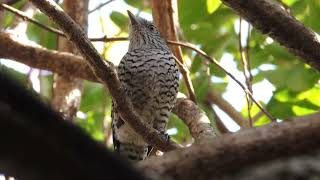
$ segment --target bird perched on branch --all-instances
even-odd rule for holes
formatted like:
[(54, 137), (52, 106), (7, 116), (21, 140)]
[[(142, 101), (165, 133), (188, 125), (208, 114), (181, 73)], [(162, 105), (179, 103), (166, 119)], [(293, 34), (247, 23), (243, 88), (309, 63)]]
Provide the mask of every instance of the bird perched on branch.
[[(179, 77), (178, 70), (175, 59), (166, 43), (153, 23), (139, 17), (134, 16), (129, 10), (128, 15), (130, 20), (129, 37), (130, 42), (128, 51), (121, 61), (118, 67), (118, 75), (126, 94), (131, 101), (136, 112), (141, 116), (144, 121), (152, 126), (160, 132), (165, 133), (165, 129), (172, 109), (175, 103), (179, 84)], [(112, 119), (113, 139), (115, 151), (131, 160), (136, 161), (142, 160), (146, 158), (148, 153), (148, 145), (141, 136), (136, 133), (120, 116), (117, 112), (117, 105), (113, 102)]]

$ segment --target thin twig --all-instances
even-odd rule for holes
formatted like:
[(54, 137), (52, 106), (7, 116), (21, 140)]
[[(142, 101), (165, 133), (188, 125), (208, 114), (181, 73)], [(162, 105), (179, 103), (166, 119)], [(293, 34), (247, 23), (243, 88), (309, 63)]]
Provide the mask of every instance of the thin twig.
[(14, 14), (22, 18), (23, 20), (28, 21), (46, 30), (57, 34), (61, 36), (66, 37), (64, 33), (63, 32), (59, 30), (48, 26), (43, 24), (40, 22), (32, 18), (31, 18), (25, 13), (24, 12), (10, 6), (6, 4), (2, 3), (0, 3), (0, 7), (1, 7), (6, 10), (13, 13)]
[[(240, 16), (239, 21), (239, 44), (239, 48), (242, 66), (243, 66), (243, 73), (245, 78), (245, 82), (248, 90), (253, 94), (252, 85), (252, 75), (250, 69), (250, 63), (248, 54), (249, 48), (248, 50), (249, 45), (250, 35), (250, 24), (248, 27), (247, 42), (246, 40), (245, 51), (242, 45), (242, 22), (243, 20)], [(246, 93), (246, 95), (247, 107), (249, 123), (249, 127), (252, 127), (253, 124), (252, 121), (251, 111), (252, 107), (252, 102), (248, 96)]]
[(255, 114), (252, 118), (252, 123), (254, 123), (261, 118), (264, 114), (262, 111), (259, 111), (259, 112)]
[[(167, 40), (167, 43), (173, 45), (177, 45), (183, 47), (185, 47), (191, 49), (196, 52), (203, 57), (208, 61), (211, 63), (215, 64), (217, 67), (223, 71), (231, 78), (242, 88), (244, 92), (248, 94), (253, 101), (258, 107), (258, 108), (262, 110), (271, 121), (275, 121), (276, 119), (272, 117), (272, 115), (265, 110), (260, 103), (255, 100), (251, 92), (238, 80), (230, 73), (225, 69), (223, 67), (216, 59), (209, 56), (204, 52), (193, 45), (189, 43), (185, 43)], [(45, 29), (46, 30), (50, 31), (62, 36), (67, 37), (62, 32), (53, 28), (47, 28), (49, 27), (37, 22), (38, 23), (34, 23), (36, 22), (29, 20), (33, 18), (25, 18), (28, 16), (19, 16)], [(107, 42), (112, 41), (123, 41), (129, 39), (125, 37), (107, 38), (105, 35), (104, 37), (98, 38), (89, 38), (89, 40), (96, 41), (103, 41)], [(1, 4), (0, 3), (0, 7), (8, 6), (9, 5)], [(17, 13), (13, 11), (9, 11), (12, 12), (16, 14)], [(9, 6), (11, 9), (12, 7)], [(9, 8), (4, 8), (7, 9)]]
[(2, 0), (2, 3), (5, 3), (11, 5), (16, 3), (21, 0)]
[(88, 14), (90, 14), (95, 11), (110, 3), (115, 0), (110, 0), (104, 3), (102, 3), (93, 9), (88, 12)]
[[(251, 32), (250, 27), (251, 29), (251, 25), (249, 22), (248, 25), (247, 36), (245, 49), (246, 61), (246, 67), (248, 74), (249, 77), (246, 80), (247, 86), (252, 94), (253, 94), (252, 84), (253, 80), (253, 76), (251, 72), (251, 66), (249, 50), (250, 50), (250, 42)], [(250, 128), (251, 127), (253, 126), (253, 122), (252, 118), (251, 111), (253, 105), (252, 101), (248, 98), (250, 107), (248, 107), (248, 112)]]
[[(43, 24), (35, 19), (34, 19), (30, 17), (25, 13), (24, 12), (10, 6), (6, 4), (2, 3), (0, 3), (0, 7), (18, 16), (23, 19), (23, 20), (28, 21), (50, 32), (52, 32), (60, 36), (65, 37), (67, 36), (61, 31), (57, 29)], [(104, 37), (94, 38), (90, 38), (90, 41), (102, 41), (106, 42), (115, 41), (125, 41), (129, 39), (125, 37), (115, 37), (109, 38), (106, 36), (102, 36)]]
[(94, 38), (89, 38), (89, 40), (94, 42), (95, 41), (111, 42), (112, 41), (126, 41), (129, 39), (126, 37), (112, 37), (108, 38), (107, 36), (102, 36), (104, 37)]
[(271, 121), (275, 121), (276, 119), (272, 117), (272, 115), (260, 105), (260, 103), (256, 101), (251, 92), (238, 80), (229, 72), (214, 58), (212, 58), (206, 54), (206, 53), (199, 49), (188, 43), (184, 43), (171, 41), (166, 41), (170, 44), (177, 45), (184, 47), (186, 47), (193, 50), (203, 57), (211, 63), (215, 64), (217, 67), (223, 71), (231, 78), (242, 88), (244, 92), (248, 94), (252, 100), (258, 107), (258, 108), (262, 110)]

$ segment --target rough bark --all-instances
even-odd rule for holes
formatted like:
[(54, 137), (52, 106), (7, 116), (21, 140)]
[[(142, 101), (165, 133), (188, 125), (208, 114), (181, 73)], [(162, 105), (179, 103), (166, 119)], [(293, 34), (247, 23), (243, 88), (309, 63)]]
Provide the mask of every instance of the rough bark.
[(152, 172), (172, 177), (174, 179), (203, 179), (208, 179), (208, 177), (219, 177), (242, 169), (256, 164), (279, 158), (285, 158), (313, 151), (320, 148), (320, 124), (318, 119), (310, 119), (303, 121), (289, 121), (281, 123), (273, 123), (269, 125), (257, 128), (245, 129), (232, 134), (227, 134), (214, 138), (208, 138), (207, 140), (196, 143), (191, 148), (180, 149), (164, 154), (161, 158), (157, 157), (151, 157), (145, 161), (140, 163), (138, 166), (147, 172)]
[(212, 138), (216, 136), (215, 132), (214, 132), (209, 119), (203, 111), (196, 105), (192, 101), (185, 98), (178, 98), (173, 110), (174, 113), (178, 115), (178, 117), (184, 121), (184, 122), (188, 127), (192, 136), (193, 137), (197, 140), (200, 140), (204, 138), (212, 137)]
[(63, 74), (74, 77), (77, 77), (88, 80), (97, 82), (99, 82), (88, 65), (81, 56), (76, 56), (69, 53), (65, 53), (53, 50), (49, 50), (45, 48), (37, 47), (33, 45), (22, 44), (14, 35), (2, 32), (0, 32), (0, 57), (17, 61), (32, 67), (51, 71), (56, 73)]
[(256, 165), (228, 175), (222, 178), (222, 180), (258, 180), (256, 179), (263, 180), (303, 180), (301, 179), (310, 180), (314, 180), (319, 179), (320, 175), (320, 155), (319, 151), (313, 152), (312, 153), (290, 158), (283, 158), (264, 163), (260, 163)]
[(314, 69), (320, 70), (320, 37), (318, 34), (307, 28), (300, 22), (298, 21), (292, 16), (276, 2), (271, 0), (253, 0), (255, 1), (247, 0), (222, 0), (223, 3), (230, 7), (249, 22), (257, 29), (263, 33), (271, 37), (285, 47), (291, 52), (296, 55), (301, 57), (305, 62), (311, 65)]
[[(62, 113), (68, 119), (73, 120), (80, 106), (81, 97), (82, 91), (82, 80), (78, 78), (72, 77), (68, 75), (55, 74), (54, 78), (53, 93), (53, 97), (52, 101), (53, 107)], [(63, 7), (66, 13), (78, 24), (82, 27), (85, 32), (87, 32), (88, 20), (88, 6), (89, 0), (63, 0)], [(58, 51), (70, 52), (74, 54), (79, 54), (76, 49), (68, 40), (63, 37), (59, 37), (58, 42)]]

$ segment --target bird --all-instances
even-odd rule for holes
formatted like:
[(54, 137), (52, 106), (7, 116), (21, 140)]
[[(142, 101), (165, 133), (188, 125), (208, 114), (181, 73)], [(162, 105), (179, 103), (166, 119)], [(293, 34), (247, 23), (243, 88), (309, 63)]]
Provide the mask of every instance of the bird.
[[(166, 126), (168, 122), (171, 111), (176, 101), (179, 85), (179, 72), (174, 56), (166, 43), (165, 39), (161, 37), (160, 33), (156, 26), (151, 22), (143, 18), (134, 15), (129, 11), (127, 11), (130, 20), (129, 27), (129, 47), (127, 52), (121, 60), (117, 68), (118, 77), (124, 89), (126, 95), (131, 101), (134, 109), (140, 116), (143, 121), (162, 133), (165, 134)], [(142, 137), (133, 130), (120, 116), (117, 110), (117, 105), (114, 101), (112, 104), (112, 127), (114, 151), (129, 160), (134, 162), (144, 160), (150, 151), (150, 146), (144, 141)]]

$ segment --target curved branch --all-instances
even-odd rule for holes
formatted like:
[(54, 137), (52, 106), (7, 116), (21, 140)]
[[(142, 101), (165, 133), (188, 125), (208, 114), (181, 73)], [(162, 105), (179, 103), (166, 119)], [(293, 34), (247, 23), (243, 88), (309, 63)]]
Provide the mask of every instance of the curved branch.
[(246, 0), (222, 0), (223, 3), (230, 7), (249, 22), (257, 29), (263, 33), (271, 37), (285, 47), (294, 54), (301, 57), (305, 62), (309, 64), (314, 68), (320, 70), (320, 50), (320, 37), (318, 34), (307, 28), (300, 22), (293, 17), (284, 9), (276, 2), (271, 0), (256, 0), (252, 1)]
[(211, 137), (211, 138), (216, 136), (215, 132), (214, 132), (212, 127), (211, 127), (209, 118), (206, 115), (193, 101), (189, 100), (186, 98), (178, 98), (176, 103), (173, 109), (173, 112), (178, 115), (178, 117), (184, 121), (184, 122), (188, 127), (191, 133), (192, 137), (193, 137), (197, 140), (200, 140), (207, 137)]
[(155, 157), (151, 157), (143, 162), (139, 163), (139, 167), (146, 172), (152, 172), (171, 177), (178, 180), (182, 179), (186, 180), (195, 178), (200, 179), (208, 179), (208, 177), (220, 178), (217, 177), (228, 174), (236, 170), (240, 170), (260, 162), (262, 163), (273, 159), (291, 157), (309, 152), (320, 148), (320, 124), (318, 119), (309, 119), (302, 121), (288, 121), (281, 123), (273, 123), (266, 126), (255, 128), (245, 129), (232, 134), (226, 134), (220, 137), (205, 139), (208, 141), (201, 141), (188, 148), (180, 149), (164, 154), (161, 158)]
[(54, 1), (50, 0), (44, 0), (40, 1), (36, 0), (30, 0), (34, 5), (47, 15), (55, 22), (56, 22), (65, 33), (68, 38), (78, 49), (89, 65), (89, 66), (99, 80), (106, 86), (107, 86), (109, 91), (112, 96), (114, 101), (117, 105), (120, 115), (147, 143), (158, 148), (163, 151), (169, 151), (177, 148), (179, 146), (171, 141), (167, 141), (167, 138), (159, 132), (147, 124), (142, 121), (140, 116), (133, 110), (132, 104), (126, 96), (119, 80), (117, 76), (117, 73), (112, 62), (105, 62), (88, 39), (82, 29), (66, 14), (63, 11)]

